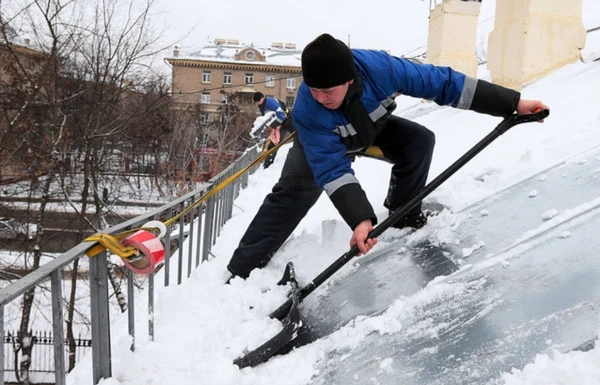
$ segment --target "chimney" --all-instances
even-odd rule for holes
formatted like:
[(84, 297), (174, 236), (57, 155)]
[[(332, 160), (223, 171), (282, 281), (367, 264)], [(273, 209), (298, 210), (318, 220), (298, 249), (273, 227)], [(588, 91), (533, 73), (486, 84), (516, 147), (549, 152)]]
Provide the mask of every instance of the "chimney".
[(175, 57), (179, 57), (179, 50), (177, 46), (176, 45), (173, 52), (173, 56)]

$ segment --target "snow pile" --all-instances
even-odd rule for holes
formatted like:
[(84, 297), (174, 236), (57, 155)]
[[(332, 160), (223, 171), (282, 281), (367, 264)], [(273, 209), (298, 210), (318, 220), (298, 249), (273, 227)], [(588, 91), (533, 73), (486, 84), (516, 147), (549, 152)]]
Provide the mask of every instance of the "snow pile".
[(276, 118), (276, 113), (273, 111), (268, 111), (262, 116), (257, 117), (254, 122), (253, 126), (250, 132), (250, 136), (254, 139), (261, 135), (265, 127), (269, 126)]

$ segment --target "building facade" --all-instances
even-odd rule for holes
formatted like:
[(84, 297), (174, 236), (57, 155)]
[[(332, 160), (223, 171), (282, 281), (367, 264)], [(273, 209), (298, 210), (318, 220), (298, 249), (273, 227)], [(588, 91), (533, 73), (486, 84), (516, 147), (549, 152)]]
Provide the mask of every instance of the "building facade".
[(258, 110), (253, 104), (252, 96), (257, 91), (285, 102), (289, 108), (293, 108), (298, 87), (301, 81), (301, 69), (300, 60), (301, 52), (295, 44), (274, 42), (268, 47), (263, 47), (241, 43), (237, 40), (227, 39), (214, 39), (213, 41), (197, 51), (184, 55), (176, 47), (172, 57), (165, 59), (172, 67), (172, 91), (174, 105), (182, 108), (197, 104), (202, 104), (203, 117), (207, 123), (218, 116), (219, 107), (228, 103), (228, 95), (235, 94), (237, 104), (243, 108), (258, 114)]
[[(10, 154), (14, 151), (14, 144), (21, 142), (24, 133), (17, 127), (11, 127), (11, 123), (18, 116), (22, 106), (15, 99), (15, 93), (31, 87), (29, 80), (39, 75), (47, 56), (30, 44), (29, 40), (19, 39), (14, 37), (10, 42), (0, 39), (0, 104), (3, 108), (0, 112), (0, 184), (8, 183), (31, 177), (22, 169), (22, 165)], [(23, 72), (28, 75), (23, 77)]]

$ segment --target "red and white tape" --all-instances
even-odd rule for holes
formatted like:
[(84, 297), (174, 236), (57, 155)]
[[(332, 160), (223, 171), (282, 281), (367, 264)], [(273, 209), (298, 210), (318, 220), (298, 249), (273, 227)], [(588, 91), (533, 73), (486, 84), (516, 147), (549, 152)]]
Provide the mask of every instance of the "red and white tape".
[(127, 259), (123, 258), (125, 265), (134, 272), (140, 274), (149, 274), (154, 271), (155, 267), (165, 259), (165, 250), (161, 241), (151, 232), (144, 230), (140, 230), (135, 233), (125, 238), (121, 242), (123, 246), (132, 246), (139, 250), (142, 253), (141, 258)]

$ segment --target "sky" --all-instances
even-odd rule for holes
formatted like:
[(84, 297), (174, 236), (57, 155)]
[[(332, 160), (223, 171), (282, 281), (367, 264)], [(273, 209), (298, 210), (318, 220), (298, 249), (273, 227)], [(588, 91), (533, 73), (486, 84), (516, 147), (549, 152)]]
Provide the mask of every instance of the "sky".
[[(261, 45), (269, 45), (273, 42), (290, 42), (302, 47), (323, 32), (327, 32), (346, 42), (349, 35), (351, 44), (356, 47), (398, 50), (423, 45), (426, 38), (429, 1), (413, 0), (394, 2), (379, 0), (370, 1), (367, 8), (365, 2), (336, 0), (328, 1), (309, 0), (303, 1), (284, 1), (268, 3), (247, 2), (238, 0), (216, 2), (204, 0), (192, 2), (188, 0), (158, 0), (156, 4), (157, 13), (164, 21), (164, 25), (168, 27), (165, 35), (166, 41), (177, 41), (181, 39), (181, 46), (184, 50), (188, 47), (197, 47), (214, 38), (228, 38)], [(423, 21), (416, 30), (407, 31), (406, 25), (414, 25), (415, 18)], [(406, 7), (407, 2), (415, 3)]]
[[(287, 149), (283, 148), (269, 169), (256, 172), (236, 201), (233, 218), (226, 223), (213, 249), (216, 258), (204, 263), (181, 286), (158, 290), (155, 311), (157, 325), (155, 342), (150, 342), (138, 337), (136, 353), (129, 352), (129, 338), (126, 334), (126, 317), (115, 319), (113, 329), (113, 378), (100, 381), (102, 385), (184, 384), (307, 384), (322, 370), (327, 358), (338, 350), (358, 352), (370, 335), (385, 336), (410, 332), (428, 336), (429, 330), (405, 330), (406, 314), (412, 314), (441, 296), (449, 299), (472, 293), (458, 280), (435, 280), (413, 295), (397, 298), (385, 313), (372, 317), (359, 317), (331, 335), (254, 368), (238, 369), (231, 361), (248, 349), (256, 347), (280, 330), (281, 324), (267, 316), (286, 299), (287, 290), (273, 284), (279, 280), (286, 261), (293, 260), (300, 282), (307, 282), (347, 249), (350, 232), (329, 200), (323, 195), (299, 226), (291, 239), (266, 268), (254, 271), (248, 280), (234, 279), (230, 285), (222, 285), (228, 276), (225, 265), (263, 199), (279, 176)], [(552, 109), (551, 115), (544, 124), (529, 124), (515, 127), (495, 142), (432, 194), (429, 199), (443, 202), (450, 210), (431, 220), (420, 234), (441, 239), (452, 234), (448, 224), (456, 219), (459, 211), (498, 193), (540, 172), (539, 183), (544, 181), (543, 171), (569, 160), (592, 170), (599, 170), (600, 116), (597, 107), (597, 85), (600, 81), (600, 62), (584, 64), (578, 61), (521, 90), (524, 98), (539, 98)], [(434, 131), (437, 137), (430, 179), (437, 175), (499, 123), (500, 119), (442, 107), (401, 96), (396, 114), (410, 117)], [(547, 341), (548, 346), (523, 367), (506, 367), (493, 384), (534, 385), (600, 384), (600, 347), (587, 352), (563, 352), (560, 345)], [(382, 204), (387, 188), (389, 165), (370, 159), (359, 159), (353, 164), (357, 176), (381, 220), (388, 212)], [(518, 254), (499, 260), (487, 256), (466, 261), (456, 275), (468, 268), (485, 272), (497, 264), (508, 270), (519, 261)], [(68, 380), (68, 384), (86, 384), (90, 382), (91, 362), (87, 360), (79, 364)], [(574, 198), (568, 202), (572, 209), (561, 212), (564, 222), (574, 218), (581, 209), (596, 204), (597, 200), (579, 201)], [(381, 379), (392, 370), (394, 357), (373, 357), (378, 359)], [(553, 209), (558, 196), (535, 194), (529, 189), (522, 194), (528, 194)], [(323, 238), (324, 220), (338, 223), (330, 237)], [(348, 265), (333, 278), (334, 283), (342, 280), (356, 268)], [(391, 230), (390, 238), (381, 237), (378, 247), (385, 247), (397, 233)], [(325, 285), (312, 295), (318, 298), (326, 295), (331, 285)], [(383, 383), (375, 377), (368, 379), (356, 378), (356, 383)], [(143, 317), (137, 317), (138, 331), (146, 328)], [(540, 212), (543, 220), (560, 213)], [(137, 301), (139, 315), (145, 311), (143, 301)], [(490, 306), (502, 299), (491, 297)]]
[[(154, 4), (154, 21), (156, 30), (164, 31), (163, 38), (164, 43), (176, 44), (184, 51), (199, 47), (215, 38), (237, 39), (248, 44), (269, 45), (273, 42), (294, 42), (300, 48), (322, 33), (327, 32), (357, 48), (382, 49), (389, 50), (396, 55), (427, 45), (429, 0), (408, 0), (393, 2), (383, 0), (361, 1), (329, 0), (282, 1), (273, 3), (251, 3), (241, 0), (218, 1), (204, 0), (195, 1), (183, 0), (157, 0)], [(496, 0), (486, 0), (482, 2), (478, 23), (478, 34), (484, 39), (493, 27)], [(600, 25), (600, 17), (592, 0), (584, 0), (584, 23), (588, 29)]]
[[(356, 0), (329, 0), (283, 1), (265, 4), (234, 0), (223, 1), (155, 0), (153, 19), (155, 33), (161, 31), (161, 47), (171, 47), (164, 52), (165, 57), (171, 56), (173, 47), (177, 46), (183, 54), (193, 52), (215, 38), (236, 39), (243, 43), (267, 46), (274, 42), (296, 43), (298, 48), (302, 48), (317, 36), (326, 32), (356, 48), (383, 49), (398, 56), (416, 51), (421, 52), (426, 49), (430, 0), (408, 0), (392, 2), (381, 0), (374, 0), (367, 2)], [(488, 36), (494, 26), (495, 0), (484, 0), (478, 18), (477, 45), (485, 47)], [(583, 0), (583, 19), (585, 27), (589, 29), (600, 26), (600, 10), (593, 0)]]

